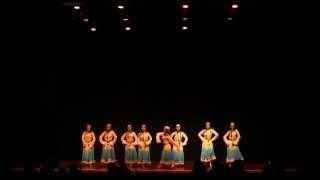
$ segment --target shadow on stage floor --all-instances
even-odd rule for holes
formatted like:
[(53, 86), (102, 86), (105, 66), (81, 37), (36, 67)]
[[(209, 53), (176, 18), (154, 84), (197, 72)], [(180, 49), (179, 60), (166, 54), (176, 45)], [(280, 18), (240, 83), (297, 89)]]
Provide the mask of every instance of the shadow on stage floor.
[(95, 163), (94, 165), (83, 165), (76, 161), (63, 161), (59, 163), (58, 167), (52, 168), (46, 168), (40, 165), (33, 166), (32, 168), (27, 169), (21, 166), (18, 166), (11, 169), (10, 177), (11, 176), (21, 177), (26, 176), (36, 176), (40, 177), (44, 176), (57, 177), (72, 177), (74, 176), (79, 177), (102, 178), (108, 176), (115, 177), (119, 176), (128, 177), (140, 177), (145, 178), (149, 177), (149, 179), (171, 177), (182, 178), (188, 176), (203, 176), (226, 177), (234, 176), (255, 177), (269, 177), (278, 175), (281, 176), (296, 176), (300, 174), (300, 169), (293, 167), (286, 167), (281, 170), (281, 172), (274, 169), (273, 170), (265, 171), (267, 170), (264, 164), (253, 164), (247, 163), (241, 164), (238, 168), (232, 169), (228, 168), (225, 164), (215, 164), (212, 170), (204, 173), (200, 170), (201, 166), (195, 166), (194, 162), (186, 162), (184, 166), (182, 167), (167, 168), (163, 167), (161, 169), (158, 165), (158, 162), (152, 162), (151, 166), (142, 168), (138, 166), (131, 169), (121, 170), (111, 170), (115, 173), (108, 172), (108, 168), (114, 168), (111, 166), (107, 167), (107, 165), (99, 163)]

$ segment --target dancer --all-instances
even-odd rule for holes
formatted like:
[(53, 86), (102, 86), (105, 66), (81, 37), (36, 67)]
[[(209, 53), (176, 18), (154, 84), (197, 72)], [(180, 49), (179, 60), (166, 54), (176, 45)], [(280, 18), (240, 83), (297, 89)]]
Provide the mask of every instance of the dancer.
[(241, 137), (239, 131), (236, 129), (235, 124), (236, 123), (232, 122), (230, 124), (230, 130), (226, 132), (226, 133), (223, 138), (225, 143), (227, 146), (227, 154), (226, 163), (231, 167), (233, 162), (237, 160), (244, 160), (244, 159), (241, 152), (240, 151), (238, 145)]
[(171, 138), (179, 145), (177, 146), (173, 146), (172, 153), (173, 151), (173, 159), (174, 161), (173, 166), (176, 165), (184, 165), (184, 149), (183, 147), (187, 144), (188, 140), (188, 138), (186, 134), (182, 131), (181, 130), (181, 126), (180, 124), (176, 124), (176, 131), (171, 134)]
[(121, 138), (122, 144), (126, 145), (125, 146), (125, 156), (124, 161), (125, 159), (125, 164), (129, 165), (131, 169), (134, 163), (136, 163), (137, 157), (136, 147), (138, 138), (135, 132), (133, 132), (132, 126), (133, 125), (129, 124), (127, 126), (127, 132), (124, 133)]
[(95, 162), (94, 157), (94, 144), (96, 140), (94, 132), (93, 133), (91, 124), (87, 124), (86, 126), (86, 130), (82, 133), (82, 141), (83, 147), (82, 160), (81, 162), (85, 164), (93, 164)]
[(213, 143), (218, 137), (219, 136), (217, 132), (212, 128), (211, 129), (211, 124), (210, 122), (206, 122), (205, 125), (205, 129), (204, 129), (198, 133), (198, 135), (202, 142), (202, 148), (200, 161), (204, 163), (209, 164), (210, 168), (212, 167), (211, 161), (215, 160), (216, 158), (214, 150), (214, 143)]
[(170, 133), (170, 127), (168, 126), (164, 126), (163, 132), (161, 132), (157, 133), (156, 137), (156, 141), (159, 145), (159, 143), (163, 143), (163, 148), (161, 156), (160, 165), (159, 163), (159, 168), (163, 167), (161, 166), (174, 167), (172, 153), (172, 146), (178, 146), (178, 144), (171, 138)]
[(138, 133), (138, 164), (140, 164), (143, 168), (144, 166), (145, 165), (151, 165), (150, 154), (150, 145), (152, 141), (152, 138), (150, 133), (148, 132), (145, 124), (142, 124), (141, 127), (141, 132)]
[(116, 161), (116, 159), (114, 147), (115, 143), (116, 143), (117, 137), (116, 133), (112, 130), (112, 124), (110, 123), (109, 122), (106, 126), (106, 130), (100, 135), (99, 140), (103, 147), (102, 152), (101, 159), (101, 163), (106, 163), (104, 164), (111, 163), (112, 163)]

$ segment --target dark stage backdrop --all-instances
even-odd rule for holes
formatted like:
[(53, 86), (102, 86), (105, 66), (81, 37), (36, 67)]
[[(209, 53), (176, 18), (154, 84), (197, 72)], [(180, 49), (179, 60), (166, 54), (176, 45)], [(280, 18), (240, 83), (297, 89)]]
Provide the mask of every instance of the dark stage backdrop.
[[(10, 124), (16, 131), (12, 133), (11, 149), (10, 150), (11, 158), (18, 161), (23, 160), (42, 161), (49, 158), (65, 160), (79, 160), (81, 156), (81, 146), (80, 136), (86, 122), (92, 123), (97, 137), (103, 130), (107, 122), (112, 122), (119, 138), (125, 130), (127, 121), (133, 124), (135, 131), (139, 129), (141, 123), (146, 123), (154, 138), (155, 133), (161, 130), (164, 125), (169, 125), (173, 128), (175, 123), (179, 122), (189, 137), (189, 142), (185, 149), (186, 160), (194, 160), (199, 158), (201, 147), (197, 134), (203, 127), (205, 120), (213, 122), (213, 127), (221, 134), (216, 145), (216, 151), (219, 159), (224, 161), (226, 149), (221, 138), (226, 131), (230, 121), (235, 121), (242, 135), (241, 149), (248, 162), (262, 162), (268, 158), (294, 160), (299, 147), (289, 152), (286, 148), (296, 140), (277, 135), (288, 135), (286, 127), (295, 129), (300, 125), (291, 120), (300, 118), (286, 112), (291, 111), (292, 106), (286, 107), (289, 103), (276, 98), (272, 84), (261, 77), (259, 82), (250, 74), (236, 74), (231, 70), (224, 73), (212, 75), (209, 71), (199, 74), (184, 70), (180, 71), (174, 70), (163, 75), (161, 71), (153, 72), (145, 70), (142, 74), (124, 70), (112, 71), (98, 69), (89, 71), (61, 69), (42, 71), (33, 75), (19, 76), (20, 80), (16, 88), (19, 93), (19, 103), (13, 105), (18, 112), (12, 112)], [(160, 146), (153, 141), (151, 154), (152, 160), (158, 160), (160, 156)], [(119, 140), (116, 146), (118, 158), (122, 158), (123, 148)], [(40, 106), (28, 104), (40, 94)], [(96, 143), (96, 157), (99, 158), (101, 148), (99, 143)], [(19, 151), (20, 146), (28, 147), (23, 154)], [(40, 85), (40, 92), (34, 89)], [(279, 113), (279, 107), (283, 113)], [(33, 140), (21, 140), (29, 138)]]
[[(123, 75), (121, 71), (117, 72), (99, 71), (83, 71), (60, 69), (60, 71), (45, 73), (38, 77), (36, 82), (41, 82), (41, 105), (36, 118), (41, 121), (31, 120), (30, 122), (37, 141), (31, 143), (33, 148), (31, 152), (36, 159), (57, 158), (64, 160), (79, 160), (81, 156), (81, 145), (80, 136), (86, 122), (92, 123), (97, 138), (104, 129), (106, 122), (112, 122), (119, 139), (126, 127), (126, 123), (132, 123), (135, 131), (139, 130), (141, 123), (146, 123), (154, 139), (152, 145), (151, 156), (153, 160), (159, 160), (161, 146), (155, 143), (155, 133), (162, 130), (163, 125), (169, 125), (174, 128), (175, 123), (181, 123), (184, 130), (189, 137), (189, 142), (185, 149), (186, 160), (192, 160), (199, 159), (202, 144), (196, 134), (204, 127), (204, 123), (207, 119), (212, 122), (213, 126), (221, 135), (216, 144), (216, 152), (220, 160), (224, 160), (226, 151), (222, 138), (223, 134), (227, 131), (229, 122), (235, 120), (242, 136), (241, 149), (247, 161), (252, 162), (262, 162), (265, 158), (265, 143), (264, 130), (266, 118), (265, 114), (261, 114), (260, 99), (255, 97), (256, 92), (260, 87), (250, 87), (248, 80), (234, 76), (228, 78), (228, 73), (213, 77), (206, 73), (202, 75), (187, 72), (164, 74), (159, 74), (150, 72), (140, 75)], [(118, 157), (122, 159), (123, 147), (118, 139), (116, 147)], [(100, 157), (101, 147), (97, 139), (96, 148), (96, 158)]]
[[(7, 105), (10, 109), (8, 119), (9, 150), (8, 157), (15, 161), (44, 161), (48, 159), (73, 160), (80, 160), (81, 156), (80, 136), (86, 122), (92, 122), (97, 138), (107, 122), (112, 122), (119, 137), (125, 131), (126, 123), (131, 121), (136, 132), (142, 123), (146, 123), (154, 138), (155, 133), (161, 130), (164, 124), (174, 126), (178, 121), (189, 136), (189, 142), (185, 149), (186, 160), (194, 160), (199, 158), (201, 146), (197, 134), (203, 127), (204, 121), (210, 120), (215, 128), (221, 135), (216, 146), (216, 151), (219, 159), (224, 161), (226, 149), (221, 138), (226, 131), (230, 121), (235, 121), (242, 135), (241, 150), (248, 162), (262, 162), (267, 159), (287, 160), (296, 161), (304, 157), (299, 155), (303, 151), (305, 146), (300, 145), (303, 141), (300, 130), (304, 127), (306, 119), (302, 113), (303, 107), (302, 98), (299, 94), (297, 86), (303, 87), (304, 85), (296, 71), (287, 70), (283, 64), (271, 64), (255, 61), (245, 61), (239, 60), (247, 56), (236, 51), (232, 55), (226, 51), (219, 53), (225, 59), (219, 59), (217, 53), (211, 53), (209, 47), (205, 47), (200, 51), (192, 51), (191, 47), (173, 50), (152, 48), (152, 57), (145, 53), (149, 48), (129, 50), (135, 44), (126, 44), (124, 48), (120, 42), (113, 45), (116, 51), (106, 50), (100, 51), (105, 64), (96, 64), (89, 60), (101, 58), (93, 56), (94, 50), (86, 53), (85, 49), (66, 50), (72, 56), (63, 56), (62, 58), (86, 61), (64, 62), (50, 61), (40, 64), (27, 63), (9, 74), (11, 92)], [(158, 160), (160, 156), (160, 146), (153, 142), (151, 154), (152, 160)], [(123, 154), (123, 148), (119, 140), (116, 145), (118, 158)], [(96, 158), (100, 157), (101, 147), (97, 141), (96, 148)], [(190, 54), (197, 55), (194, 60), (189, 62), (185, 61)], [(196, 59), (211, 60), (212, 56), (218, 59), (208, 62), (195, 61)], [(163, 61), (169, 57), (178, 59), (182, 61)], [(218, 52), (218, 48), (213, 51)], [(229, 61), (234, 59), (239, 61)]]
[[(299, 99), (291, 99), (291, 96), (287, 97), (286, 90), (276, 77), (264, 77), (256, 71), (259, 81), (252, 73), (240, 72), (234, 69), (226, 70), (222, 73), (213, 73), (209, 71), (197, 73), (187, 70), (170, 69), (165, 70), (141, 69), (136, 74), (134, 70), (124, 69), (114, 66), (115, 70), (110, 67), (83, 70), (64, 68), (53, 68), (46, 70), (36, 71), (37, 73), (13, 76), (17, 78), (14, 85), (16, 95), (10, 99), (13, 107), (9, 121), (11, 131), (10, 152), (10, 158), (15, 161), (45, 161), (49, 159), (70, 160), (81, 160), (81, 146), (80, 136), (86, 122), (92, 123), (97, 137), (103, 130), (107, 122), (112, 122), (119, 138), (125, 130), (127, 121), (133, 124), (135, 131), (139, 129), (141, 123), (146, 123), (154, 138), (155, 133), (161, 130), (164, 124), (174, 127), (175, 123), (179, 122), (189, 137), (189, 142), (185, 149), (186, 160), (194, 160), (199, 158), (201, 147), (197, 134), (203, 127), (205, 121), (209, 120), (220, 134), (216, 146), (216, 150), (219, 160), (224, 161), (226, 149), (221, 138), (226, 131), (230, 121), (235, 121), (242, 135), (240, 146), (247, 162), (262, 162), (267, 159), (291, 160), (297, 161), (296, 155), (304, 147), (298, 146), (288, 151), (288, 147), (302, 141), (297, 130), (301, 123), (295, 121), (300, 118), (298, 113), (290, 113), (294, 110), (298, 111), (295, 102)], [(161, 148), (153, 140), (151, 154), (152, 160), (159, 160)], [(116, 146), (118, 159), (123, 157), (123, 147), (118, 140)], [(100, 157), (101, 148), (97, 140), (96, 149), (96, 158)], [(40, 95), (40, 106), (31, 104)], [(25, 147), (22, 154), (21, 147)], [(291, 136), (296, 138), (287, 138)]]
[[(136, 130), (142, 122), (147, 123), (153, 135), (166, 123), (173, 125), (179, 121), (191, 139), (186, 148), (186, 160), (199, 158), (200, 142), (196, 136), (203, 126), (204, 120), (210, 120), (217, 131), (223, 135), (230, 120), (236, 121), (242, 136), (241, 149), (247, 161), (258, 162), (269, 159), (298, 161), (308, 156), (310, 144), (305, 143), (309, 138), (309, 126), (313, 126), (309, 113), (318, 111), (314, 108), (309, 108), (307, 100), (313, 98), (309, 89), (311, 84), (318, 84), (313, 79), (317, 76), (300, 61), (292, 61), (296, 58), (305, 61), (309, 59), (308, 54), (300, 50), (295, 39), (284, 38), (288, 32), (297, 29), (295, 20), (291, 29), (280, 30), (284, 26), (283, 19), (288, 20), (293, 18), (281, 18), (267, 7), (265, 12), (257, 8), (258, 14), (250, 15), (249, 22), (241, 21), (242, 26), (235, 32), (226, 32), (214, 24), (208, 23), (209, 28), (204, 24), (202, 29), (207, 33), (186, 34), (115, 34), (103, 35), (103, 33), (89, 34), (73, 27), (68, 19), (50, 5), (33, 11), (25, 7), (21, 12), (28, 11), (21, 16), (28, 20), (28, 25), (19, 23), (17, 28), (9, 28), (14, 34), (16, 42), (10, 39), (10, 43), (15, 50), (9, 54), (10, 59), (16, 59), (21, 61), (5, 61), (12, 66), (5, 66), (2, 98), (5, 107), (2, 120), (5, 143), (8, 156), (4, 157), (14, 161), (44, 161), (50, 159), (80, 159), (81, 152), (80, 135), (86, 122), (91, 122), (98, 136), (107, 121), (112, 121), (118, 135), (124, 132), (126, 123), (130, 120)], [(225, 148), (220, 137), (217, 143), (217, 151), (219, 159), (224, 159)], [(158, 160), (160, 147), (152, 143), (152, 159)], [(122, 146), (118, 143), (117, 155), (122, 154)], [(97, 159), (101, 149), (97, 143)], [(93, 61), (102, 60), (103, 64)]]
[[(56, 121), (59, 122), (57, 128), (57, 140), (59, 155), (62, 159), (79, 159), (81, 154), (80, 134), (86, 122), (92, 123), (97, 136), (104, 130), (106, 122), (112, 122), (119, 137), (125, 131), (126, 125), (129, 122), (133, 124), (135, 131), (138, 131), (141, 123), (146, 123), (155, 140), (155, 133), (162, 130), (163, 124), (168, 124), (173, 128), (176, 122), (182, 123), (184, 131), (189, 135), (189, 142), (186, 148), (186, 160), (193, 160), (198, 159), (200, 154), (201, 144), (196, 134), (204, 127), (205, 120), (211, 120), (214, 127), (220, 134), (220, 138), (217, 142), (217, 148), (218, 157), (222, 159), (225, 157), (225, 147), (221, 138), (226, 131), (230, 120), (236, 121), (243, 138), (241, 142), (241, 148), (245, 156), (248, 161), (262, 161), (264, 158), (264, 139), (263, 118), (260, 114), (256, 114), (256, 103), (248, 95), (252, 90), (244, 90), (237, 84), (232, 84), (230, 82), (217, 82), (221, 80), (210, 79), (207, 77), (197, 77), (192, 75), (184, 74), (168, 77), (162, 76), (151, 78), (147, 74), (140, 77), (128, 76), (130, 77), (116, 77), (106, 72), (77, 72), (73, 73), (65, 72), (55, 73), (55, 82), (57, 102), (57, 114)], [(160, 146), (154, 142), (152, 145), (152, 159), (158, 160), (160, 155)], [(123, 150), (122, 146), (118, 140), (117, 149), (118, 157), (121, 157)], [(96, 146), (97, 154), (99, 158), (101, 148), (98, 142)]]

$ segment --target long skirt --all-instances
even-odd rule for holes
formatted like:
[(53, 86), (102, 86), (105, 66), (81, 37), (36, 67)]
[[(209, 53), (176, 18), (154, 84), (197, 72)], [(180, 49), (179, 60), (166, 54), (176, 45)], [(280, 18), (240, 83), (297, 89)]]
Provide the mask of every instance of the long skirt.
[(163, 149), (162, 152), (161, 157), (160, 164), (169, 165), (172, 163), (173, 157), (171, 149)]
[(203, 143), (202, 145), (201, 156), (200, 158), (201, 162), (209, 162), (216, 159), (216, 158), (214, 150), (213, 144), (211, 144)]
[(172, 151), (173, 155), (173, 160), (174, 160), (176, 165), (184, 165), (184, 151), (182, 150), (174, 150)]
[(135, 148), (126, 148), (125, 151), (125, 156), (124, 160), (125, 158), (125, 163), (129, 164), (134, 163), (136, 163), (137, 157), (137, 153)]
[(82, 154), (82, 163), (89, 164), (91, 164), (95, 162), (94, 157), (94, 151), (93, 147), (92, 149), (85, 149), (84, 147)]
[(102, 149), (101, 162), (104, 163), (111, 163), (116, 161), (116, 159), (114, 147), (110, 147), (112, 148), (104, 148)]
[(227, 163), (236, 161), (237, 160), (244, 160), (244, 159), (241, 152), (240, 151), (238, 146), (234, 146), (232, 147), (228, 147), (227, 150), (227, 156), (226, 161)]
[(150, 151), (148, 150), (139, 149), (138, 152), (138, 160), (139, 162), (137, 163), (142, 164), (151, 164), (150, 155)]

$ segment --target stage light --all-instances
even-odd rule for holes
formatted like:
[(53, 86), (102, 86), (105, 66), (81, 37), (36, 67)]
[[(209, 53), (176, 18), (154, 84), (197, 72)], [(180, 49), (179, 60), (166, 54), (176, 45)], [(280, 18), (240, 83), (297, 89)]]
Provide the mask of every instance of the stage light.
[(84, 22), (88, 22), (90, 20), (88, 18), (84, 18), (83, 20)]
[(188, 4), (184, 4), (183, 3), (182, 8), (186, 9), (190, 7), (189, 6)]
[(132, 29), (129, 27), (125, 27), (126, 32), (127, 31), (130, 31)]
[(185, 17), (181, 19), (184, 21), (187, 21), (189, 19)]
[(97, 30), (95, 29), (97, 28), (93, 27), (89, 29), (91, 30), (89, 31), (95, 32)]
[(125, 6), (121, 5), (116, 6), (119, 8), (117, 9), (124, 9), (124, 7)]
[(233, 9), (237, 9), (239, 7), (238, 4), (233, 4), (232, 7)]
[(187, 26), (183, 26), (182, 29), (183, 30), (187, 30), (189, 28)]
[(123, 21), (128, 21), (128, 18), (123, 18)]
[(75, 10), (79, 10), (80, 8), (80, 6), (76, 5), (73, 7)]
[(233, 19), (230, 17), (228, 17), (227, 20), (230, 21)]

